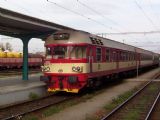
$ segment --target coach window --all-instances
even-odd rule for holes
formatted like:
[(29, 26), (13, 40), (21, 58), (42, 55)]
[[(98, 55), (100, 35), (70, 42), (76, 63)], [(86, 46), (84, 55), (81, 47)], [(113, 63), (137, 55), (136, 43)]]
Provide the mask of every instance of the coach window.
[(125, 52), (123, 52), (123, 61), (125, 61)]
[(120, 55), (120, 61), (123, 61), (123, 54), (121, 50)]
[(131, 59), (131, 54), (132, 53), (128, 52), (128, 61), (132, 60)]
[(106, 49), (106, 61), (110, 61), (110, 49)]
[(101, 60), (102, 52), (101, 48), (97, 48), (96, 51), (96, 58), (97, 62), (100, 62)]
[(128, 61), (128, 52), (125, 52), (125, 61)]
[(114, 50), (113, 53), (113, 61), (114, 63), (117, 59), (116, 56), (116, 52)]

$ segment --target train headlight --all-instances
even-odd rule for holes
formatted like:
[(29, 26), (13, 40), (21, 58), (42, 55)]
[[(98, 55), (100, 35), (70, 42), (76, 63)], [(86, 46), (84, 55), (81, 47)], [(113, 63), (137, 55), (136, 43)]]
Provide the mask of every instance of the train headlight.
[(48, 66), (41, 66), (42, 70), (42, 72), (49, 72), (50, 71), (50, 67)]
[(76, 66), (78, 67), (73, 66), (72, 69), (73, 72), (83, 72), (83, 67)]

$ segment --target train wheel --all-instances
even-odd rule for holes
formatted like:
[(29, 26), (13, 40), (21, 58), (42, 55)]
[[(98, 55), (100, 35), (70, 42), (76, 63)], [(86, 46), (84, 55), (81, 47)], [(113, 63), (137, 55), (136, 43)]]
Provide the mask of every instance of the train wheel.
[(88, 79), (87, 86), (88, 88), (92, 88), (96, 85), (94, 85), (94, 80), (92, 79)]
[(99, 88), (102, 84), (102, 78), (96, 78), (92, 79), (89, 79), (88, 82), (87, 87), (91, 89), (91, 90), (95, 90)]

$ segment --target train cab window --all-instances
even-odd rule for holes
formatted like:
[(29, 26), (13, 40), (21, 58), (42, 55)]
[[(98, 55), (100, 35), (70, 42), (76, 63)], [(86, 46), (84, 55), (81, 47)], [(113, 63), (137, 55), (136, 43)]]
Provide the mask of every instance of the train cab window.
[(96, 58), (97, 62), (100, 62), (102, 59), (102, 52), (101, 48), (96, 48)]
[(86, 47), (84, 46), (72, 46), (70, 49), (70, 55), (71, 59), (79, 59), (86, 58)]
[(56, 59), (64, 59), (68, 58), (68, 54), (69, 48), (68, 46), (57, 46), (53, 48), (53, 58)]
[(106, 49), (106, 61), (110, 61), (110, 49)]
[(47, 47), (46, 50), (46, 58), (52, 58), (51, 52), (51, 48), (49, 47)]

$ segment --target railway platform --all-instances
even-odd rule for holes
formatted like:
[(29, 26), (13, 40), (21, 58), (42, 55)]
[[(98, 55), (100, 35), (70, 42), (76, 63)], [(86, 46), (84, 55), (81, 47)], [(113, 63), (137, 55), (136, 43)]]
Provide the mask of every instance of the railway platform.
[(29, 80), (25, 81), (23, 81), (21, 76), (9, 77), (4, 78), (0, 78), (0, 107), (19, 102), (22, 102), (31, 99), (30, 96), (32, 94), (36, 95), (37, 96), (42, 96), (46, 94), (46, 90), (45, 83), (39, 80), (41, 74), (37, 73), (39, 74), (34, 74), (29, 76)]

